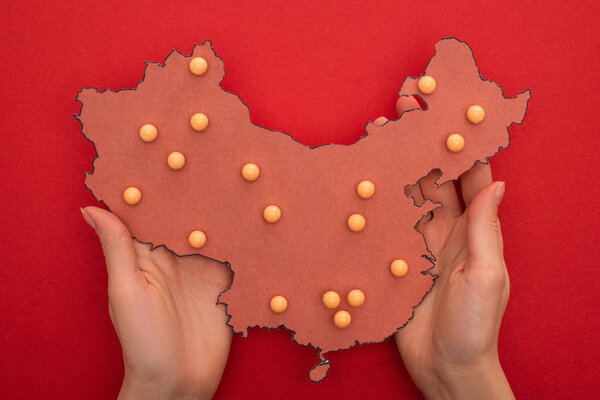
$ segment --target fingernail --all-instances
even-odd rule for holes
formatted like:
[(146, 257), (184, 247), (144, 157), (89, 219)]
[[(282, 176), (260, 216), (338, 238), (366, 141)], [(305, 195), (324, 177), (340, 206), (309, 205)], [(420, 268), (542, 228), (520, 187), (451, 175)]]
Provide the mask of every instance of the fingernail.
[(499, 206), (504, 196), (505, 190), (505, 182), (500, 182), (497, 186), (495, 190), (494, 197), (494, 202), (495, 202), (497, 206)]
[(88, 224), (90, 226), (94, 229), (95, 229), (95, 224), (91, 217), (87, 214), (83, 208), (80, 208), (81, 213), (84, 219)]

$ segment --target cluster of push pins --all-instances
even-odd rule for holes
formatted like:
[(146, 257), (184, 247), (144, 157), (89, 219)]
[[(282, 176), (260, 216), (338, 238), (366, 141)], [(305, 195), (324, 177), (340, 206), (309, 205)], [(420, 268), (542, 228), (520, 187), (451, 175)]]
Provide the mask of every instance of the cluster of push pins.
[[(208, 117), (203, 113), (194, 113), (190, 119), (190, 125), (193, 130), (197, 132), (201, 132), (207, 129), (209, 122)], [(144, 124), (139, 131), (139, 135), (142, 140), (147, 143), (154, 142), (158, 136), (158, 130), (156, 126), (152, 124)], [(197, 76), (204, 75), (208, 68), (208, 63), (203, 57), (195, 57), (190, 61), (189, 68), (191, 73)], [(172, 170), (181, 170), (185, 165), (186, 160), (184, 155), (180, 152), (174, 151), (169, 154), (167, 158), (167, 164)], [(193, 247), (197, 249), (202, 248), (206, 243), (207, 239), (205, 233), (199, 230), (195, 230), (188, 235), (188, 243)], [(130, 205), (136, 205), (141, 201), (142, 195), (141, 191), (135, 187), (128, 187), (123, 194), (124, 201)], [(255, 176), (258, 177), (258, 169)]]
[[(359, 183), (356, 188), (357, 195), (364, 199), (370, 199), (375, 193), (375, 186), (372, 181), (364, 180)], [(349, 305), (356, 308), (363, 305), (366, 298), (364, 292), (359, 289), (353, 289), (348, 293), (346, 298)], [(352, 214), (347, 221), (348, 228), (353, 232), (359, 232), (363, 230), (366, 224), (366, 220), (362, 214)], [(329, 309), (334, 309), (339, 306), (341, 299), (339, 294), (335, 291), (328, 291), (322, 296), (323, 305)], [(286, 311), (288, 304), (287, 300), (284, 296), (278, 295), (273, 297), (270, 302), (270, 307), (272, 311), (279, 314)], [(336, 312), (333, 319), (334, 324), (340, 328), (345, 328), (349, 326), (351, 322), (351, 316), (349, 312), (345, 310), (341, 310)], [(390, 265), (390, 272), (397, 277), (403, 277), (408, 272), (408, 265), (404, 260), (396, 259)], [(279, 209), (277, 208), (278, 215), (277, 219), (279, 219), (280, 213)], [(268, 221), (266, 214), (264, 218)]]
[[(465, 147), (465, 139), (460, 133), (453, 133), (448, 136), (446, 142), (447, 149), (453, 152), (459, 152)], [(474, 124), (477, 124), (483, 121), (485, 117), (485, 111), (480, 105), (472, 105), (467, 110), (466, 116), (469, 121)], [(436, 88), (436, 80), (431, 76), (426, 75), (419, 79), (417, 87), (418, 86), (419, 91), (425, 94), (430, 94), (434, 92)]]
[[(356, 194), (363, 199), (369, 199), (375, 195), (375, 184), (368, 180), (363, 180), (356, 186)], [(202, 132), (206, 130), (209, 124), (208, 117), (203, 113), (194, 113), (190, 119), (190, 127), (197, 132)], [(156, 126), (151, 124), (145, 124), (140, 128), (139, 133), (140, 139), (147, 143), (155, 141), (158, 135), (158, 130)], [(241, 170), (241, 175), (247, 182), (254, 182), (259, 178), (260, 172), (258, 165), (251, 163), (246, 163)], [(263, 217), (266, 222), (274, 224), (280, 220), (282, 215), (281, 209), (275, 205), (269, 205), (263, 209)], [(448, 136), (446, 143), (448, 150), (458, 152), (464, 148), (465, 142), (464, 137), (457, 132)], [(166, 161), (168, 166), (174, 170), (181, 170), (185, 165), (185, 156), (180, 152), (174, 151), (169, 154)], [(208, 69), (207, 61), (201, 57), (195, 57), (190, 61), (189, 68), (192, 74), (199, 76), (203, 75)], [(188, 242), (191, 247), (199, 249), (205, 245), (207, 240), (206, 234), (200, 230), (193, 230), (188, 237)], [(353, 289), (347, 294), (346, 301), (352, 307), (361, 307), (364, 303), (366, 298), (364, 293), (359, 289)], [(359, 232), (363, 230), (366, 224), (366, 218), (360, 214), (352, 214), (347, 221), (348, 228), (353, 232)], [(329, 309), (335, 309), (340, 305), (341, 299), (339, 294), (335, 291), (329, 291), (323, 294), (322, 301), (325, 307)], [(141, 191), (135, 187), (128, 187), (123, 194), (124, 201), (130, 205), (136, 205), (141, 201), (142, 195)], [(480, 106), (474, 105), (467, 109), (467, 119), (474, 124), (482, 122), (485, 117), (484, 109)], [(271, 298), (270, 307), (273, 312), (279, 314), (285, 312), (288, 306), (288, 301), (284, 296), (278, 295)], [(418, 89), (425, 94), (432, 94), (436, 88), (436, 80), (430, 76), (423, 76), (418, 83)], [(340, 328), (347, 328), (351, 322), (351, 316), (349, 312), (344, 310), (339, 310), (334, 314), (333, 323)], [(402, 277), (407, 274), (408, 266), (404, 260), (396, 259), (390, 265), (390, 272), (396, 277)]]
[[(346, 298), (348, 305), (355, 308), (361, 307), (365, 303), (366, 297), (363, 291), (359, 289), (354, 289), (349, 291)], [(323, 294), (322, 301), (325, 307), (329, 309), (336, 309), (340, 304), (341, 298), (338, 292), (331, 290)], [(270, 307), (273, 312), (279, 314), (285, 312), (288, 306), (288, 301), (284, 296), (278, 295), (271, 298), (270, 303)], [(334, 314), (333, 321), (338, 328), (347, 328), (350, 324), (352, 319), (350, 313), (345, 310), (339, 310)], [(407, 263), (403, 260), (397, 259), (392, 262), (390, 266), (390, 271), (394, 276), (399, 277), (406, 275), (408, 268)]]
[[(357, 185), (356, 190), (358, 196), (364, 199), (370, 199), (375, 193), (375, 186), (372, 181), (364, 180)], [(346, 298), (349, 305), (356, 308), (363, 305), (366, 298), (364, 292), (359, 289), (353, 289), (348, 293)], [(359, 232), (363, 230), (366, 224), (366, 219), (360, 214), (352, 214), (347, 221), (348, 228), (353, 232)], [(339, 306), (341, 299), (339, 294), (335, 291), (328, 291), (322, 296), (322, 301), (325, 307), (329, 309), (334, 309)], [(405, 260), (397, 259), (390, 264), (390, 271), (395, 277), (404, 277), (408, 271), (408, 265)], [(284, 296), (278, 295), (271, 298), (270, 305), (271, 310), (275, 313), (282, 313), (287, 310), (288, 302)], [(340, 328), (345, 328), (349, 326), (351, 322), (351, 316), (349, 312), (345, 310), (340, 310), (335, 313), (333, 319), (334, 324)]]

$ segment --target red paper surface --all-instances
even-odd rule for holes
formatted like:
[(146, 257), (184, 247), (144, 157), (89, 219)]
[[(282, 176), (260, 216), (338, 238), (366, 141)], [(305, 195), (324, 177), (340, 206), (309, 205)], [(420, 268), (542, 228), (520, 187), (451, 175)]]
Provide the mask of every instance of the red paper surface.
[[(166, 3), (151, 8), (147, 2), (70, 4), (39, 2), (2, 4), (0, 15), (1, 76), (0, 85), (0, 183), (2, 208), (0, 242), (6, 259), (2, 262), (0, 293), (1, 398), (114, 398), (122, 378), (122, 361), (119, 346), (108, 317), (104, 263), (95, 235), (81, 220), (78, 207), (96, 202), (82, 184), (94, 152), (90, 143), (77, 134), (81, 126), (72, 116), (80, 111), (73, 94), (81, 87), (102, 83), (114, 90), (137, 85), (145, 64), (131, 60), (160, 60), (174, 48), (188, 49), (210, 37), (228, 67), (223, 86), (250, 105), (253, 122), (292, 134), (298, 140), (311, 145), (354, 142), (362, 134), (363, 122), (383, 114), (394, 119), (394, 102), (404, 76), (422, 73), (439, 37), (453, 35), (471, 43), (485, 77), (501, 83), (508, 97), (529, 86), (534, 92), (523, 127), (511, 127), (511, 148), (493, 158), (494, 178), (508, 182), (501, 212), (512, 294), (500, 333), (500, 359), (518, 398), (590, 398), (598, 391), (599, 323), (596, 313), (600, 284), (595, 277), (599, 255), (598, 207), (591, 205), (600, 194), (597, 183), (599, 137), (594, 109), (600, 106), (595, 65), (600, 61), (595, 2), (582, 2), (577, 5), (550, 1), (542, 4), (468, 3), (425, 5), (372, 2), (368, 5), (323, 6), (321, 1), (288, 8), (268, 3), (262, 5)], [(318, 361), (313, 349), (290, 345), (290, 333), (251, 329), (247, 339), (235, 339), (218, 398), (420, 397), (403, 368), (392, 341), (327, 355), (335, 367), (320, 385), (308, 382), (305, 371)]]

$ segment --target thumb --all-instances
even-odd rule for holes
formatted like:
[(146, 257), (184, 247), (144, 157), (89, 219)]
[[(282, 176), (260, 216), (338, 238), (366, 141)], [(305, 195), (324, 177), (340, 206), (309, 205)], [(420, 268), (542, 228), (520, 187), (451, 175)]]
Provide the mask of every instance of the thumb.
[(135, 250), (133, 246), (133, 241), (127, 228), (119, 218), (112, 213), (103, 209), (96, 207), (87, 207), (81, 210), (82, 216), (91, 227), (96, 231), (101, 243), (106, 262), (109, 280), (119, 280), (125, 277), (130, 276), (137, 271), (136, 256)]
[(472, 201), (467, 210), (467, 239), (469, 262), (469, 267), (475, 271), (480, 269), (489, 274), (489, 268), (502, 267), (503, 261), (500, 226), (497, 215), (498, 211), (498, 207), (502, 200), (505, 190), (505, 182), (493, 182), (481, 190)]

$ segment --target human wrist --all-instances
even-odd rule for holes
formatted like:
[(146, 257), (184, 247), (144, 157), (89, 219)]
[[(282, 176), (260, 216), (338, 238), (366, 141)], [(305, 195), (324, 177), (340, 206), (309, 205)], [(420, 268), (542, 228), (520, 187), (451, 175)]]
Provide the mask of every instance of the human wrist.
[(503, 400), (514, 399), (514, 395), (497, 357), (493, 357), (489, 360), (487, 360), (471, 365), (461, 365), (463, 366), (449, 365), (443, 366), (437, 370), (432, 384), (423, 389), (423, 394), (428, 400), (447, 399), (494, 399)]
[(162, 385), (156, 382), (147, 381), (133, 377), (126, 373), (119, 393), (118, 400), (130, 400), (139, 399), (160, 400), (173, 399), (173, 391), (166, 385)]
[(132, 400), (136, 399), (153, 400), (204, 400), (211, 399), (213, 396), (207, 396), (195, 393), (189, 393), (184, 390), (181, 390), (168, 384), (151, 380), (146, 380), (134, 377), (126, 373), (118, 396), (118, 400)]

